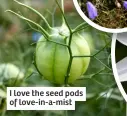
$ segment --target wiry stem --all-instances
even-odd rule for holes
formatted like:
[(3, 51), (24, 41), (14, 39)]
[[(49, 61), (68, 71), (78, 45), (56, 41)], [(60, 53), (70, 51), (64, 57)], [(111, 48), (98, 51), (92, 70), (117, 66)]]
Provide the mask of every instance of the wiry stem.
[[(58, 44), (63, 46), (68, 47), (68, 45), (58, 42), (51, 40), (47, 40), (50, 42)], [(34, 42), (30, 45), (34, 45), (41, 42), (47, 42), (45, 41), (36, 41), (38, 42)]]
[(73, 58), (80, 58), (89, 57), (93, 57), (94, 58), (107, 68), (107, 69), (111, 70), (113, 70), (109, 67), (96, 57), (96, 55), (97, 55), (105, 49), (111, 42), (110, 40), (103, 48), (94, 54), (92, 55), (87, 55), (77, 56), (73, 56)]
[(46, 24), (49, 29), (52, 29), (47, 21), (43, 15), (36, 10), (31, 7), (20, 2), (16, 0), (14, 0), (16, 3), (27, 8), (35, 13), (39, 16), (41, 17), (41, 18)]
[(69, 44), (68, 47), (67, 47), (69, 52), (70, 58), (68, 66), (67, 73), (65, 77), (65, 85), (68, 83), (68, 79), (70, 75), (70, 72), (73, 59), (73, 56), (71, 48), (72, 34), (71, 32), (69, 40)]
[[(61, 7), (64, 14), (64, 0), (61, 0)], [(64, 17), (62, 15), (62, 20), (64, 24), (65, 22)]]
[(31, 23), (36, 26), (41, 30), (42, 34), (44, 34), (45, 38), (48, 40), (47, 38), (49, 37), (49, 34), (38, 24), (31, 20), (26, 18), (23, 16), (19, 15), (19, 14), (14, 12), (10, 10), (6, 10), (6, 12), (10, 12), (14, 14), (20, 18), (30, 23)]
[[(87, 78), (88, 80), (88, 78), (91, 79), (102, 72), (103, 70), (104, 72), (105, 67), (103, 68), (94, 74), (91, 74), (90, 77)], [(82, 80), (86, 79), (86, 77), (82, 76), (84, 77), (80, 77), (79, 79), (76, 80)]]
[(61, 0), (62, 5), (62, 9), (60, 6), (57, 0), (55, 0), (61, 12), (63, 19), (63, 24), (61, 25), (65, 25), (64, 24), (68, 27), (70, 33), (69, 38), (69, 42), (67, 47), (69, 52), (70, 58), (68, 66), (66, 75), (65, 76), (65, 87), (68, 83), (68, 79), (70, 75), (70, 72), (73, 58), (72, 55), (71, 45), (72, 37), (73, 34), (71, 29), (64, 15), (64, 2), (65, 1)]
[(111, 42), (110, 40), (104, 47), (94, 54), (92, 55), (85, 55), (77, 56), (73, 56), (74, 58), (83, 57), (81, 58), (86, 57), (94, 57), (104, 50)]
[(110, 70), (113, 70), (109, 67), (96, 57), (94, 55), (94, 58), (107, 68)]
[(64, 20), (63, 25), (65, 23), (67, 26), (70, 32), (71, 34), (72, 32), (72, 31), (64, 15), (64, 13), (61, 8), (57, 0), (55, 0), (60, 10)]
[(110, 40), (103, 48), (93, 55), (94, 56), (95, 56), (105, 49), (111, 42)]
[(86, 22), (84, 22), (82, 23), (75, 28), (72, 32), (73, 33), (77, 32), (86, 28), (89, 26)]
[(64, 0), (61, 0), (61, 7), (64, 14)]
[(36, 31), (37, 32), (41, 33), (42, 32), (32, 26), (29, 22), (27, 22), (29, 26), (31, 29)]

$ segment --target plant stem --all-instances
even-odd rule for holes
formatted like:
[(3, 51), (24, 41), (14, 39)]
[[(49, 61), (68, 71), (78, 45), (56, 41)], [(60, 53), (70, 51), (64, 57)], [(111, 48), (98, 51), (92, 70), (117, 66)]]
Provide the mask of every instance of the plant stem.
[(61, 0), (61, 7), (64, 14), (64, 0)]
[(73, 34), (71, 33), (70, 33), (68, 46), (70, 47), (71, 45), (72, 38)]
[(107, 68), (107, 69), (111, 70), (113, 70), (109, 67), (96, 57), (94, 55), (94, 58)]
[(105, 49), (111, 42), (110, 40), (103, 48), (93, 55), (93, 58), (95, 56)]
[(10, 12), (16, 15), (17, 16), (21, 19), (33, 24), (34, 25), (38, 27), (42, 32), (42, 35), (43, 33), (45, 37), (48, 41), (49, 34), (46, 32), (48, 31), (46, 31), (38, 24), (31, 20), (24, 17), (25, 16), (19, 15), (19, 14), (14, 12), (10, 10), (6, 10), (6, 12)]
[(71, 47), (72, 36), (72, 32), (71, 34), (70, 32), (69, 43), (67, 47), (69, 52), (70, 58), (67, 70), (67, 73), (65, 77), (65, 86), (68, 82), (68, 79), (70, 75), (70, 72), (73, 59)]
[(73, 56), (73, 58), (78, 58), (81, 57), (79, 58), (88, 57), (94, 57), (104, 50), (111, 42), (110, 40), (104, 47), (94, 54), (92, 55), (85, 55), (77, 56)]
[[(73, 57), (72, 58), (70, 54), (70, 58), (69, 63), (67, 70), (67, 73), (65, 77), (65, 85), (69, 84), (68, 83), (68, 79), (70, 75), (71, 65), (72, 65)], [(70, 50), (69, 51), (70, 53)]]
[(71, 56), (74, 58), (80, 58), (89, 57), (93, 57), (93, 55), (82, 55), (80, 56)]
[(77, 32), (86, 28), (89, 26), (86, 22), (84, 22), (82, 23), (75, 28), (72, 32), (73, 33)]
[(57, 0), (55, 0), (60, 10), (64, 20), (63, 24), (67, 24), (66, 25), (68, 28), (71, 34), (72, 32), (72, 31), (64, 15), (64, 13), (61, 8)]
[(60, 45), (68, 47), (68, 45), (61, 43), (50, 40), (48, 41), (54, 43), (55, 43)]
[(27, 8), (35, 13), (39, 16), (41, 17), (41, 18), (46, 24), (49, 29), (51, 29), (50, 25), (49, 24), (43, 15), (36, 10), (31, 7), (24, 4), (16, 0), (14, 0), (16, 3)]
[[(104, 72), (105, 67), (103, 68), (94, 74), (91, 74), (89, 78), (88, 76), (89, 79), (91, 79), (97, 75), (99, 75), (103, 70)], [(84, 76), (78, 79), (76, 80), (83, 80), (87, 78), (85, 77)]]
[[(64, 0), (61, 0), (61, 7), (63, 14), (64, 12)], [(65, 24), (65, 21), (63, 15), (62, 16), (62, 23)]]
[(36, 31), (37, 32), (41, 33), (41, 31), (35, 28), (28, 22), (27, 22), (29, 26), (31, 29)]

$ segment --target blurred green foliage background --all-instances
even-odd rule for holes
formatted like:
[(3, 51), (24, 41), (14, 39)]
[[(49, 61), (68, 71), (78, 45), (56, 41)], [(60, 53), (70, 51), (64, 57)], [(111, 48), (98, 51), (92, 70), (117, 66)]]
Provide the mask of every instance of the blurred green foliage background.
[[(125, 102), (117, 87), (113, 74), (112, 75), (111, 58), (110, 52), (111, 46), (111, 39), (112, 35), (107, 33), (101, 32), (89, 26), (88, 28), (80, 32), (88, 42), (91, 49), (91, 55), (99, 51), (101, 52), (95, 58), (91, 58), (91, 62), (88, 71), (83, 75), (81, 79), (77, 80), (72, 86), (77, 86), (77, 87), (81, 86), (87, 88), (87, 102), (76, 102), (76, 111), (68, 111), (68, 116), (125, 116)], [(27, 23), (19, 19), (13, 15), (4, 11), (10, 9), (20, 13), (29, 18), (35, 21), (41, 25), (46, 29), (45, 25), (41, 19), (34, 14), (28, 10), (22, 7), (20, 7), (11, 0), (0, 0), (1, 4), (0, 5), (0, 64), (7, 63), (11, 63), (17, 66), (25, 75), (24, 80), (17, 85), (11, 84), (7, 85), (3, 82), (1, 82), (0, 86), (2, 90), (6, 92), (6, 87), (9, 86), (57, 86), (43, 79), (38, 73), (36, 69), (33, 64), (33, 57), (35, 50), (36, 44), (31, 45), (38, 38), (35, 38), (36, 32), (31, 29)], [(61, 18), (61, 14), (54, 0), (20, 0), (20, 1), (33, 7), (43, 14), (52, 26), (59, 26), (62, 22)], [(4, 106), (6, 99), (1, 97), (0, 98), (1, 102), (0, 106), (1, 110), (1, 116), (65, 116), (65, 111), (6, 111), (6, 107)], [(84, 22), (80, 16), (77, 13), (73, 5), (72, 0), (65, 0), (65, 15), (70, 26), (73, 28)], [(92, 39), (88, 38), (92, 35)]]

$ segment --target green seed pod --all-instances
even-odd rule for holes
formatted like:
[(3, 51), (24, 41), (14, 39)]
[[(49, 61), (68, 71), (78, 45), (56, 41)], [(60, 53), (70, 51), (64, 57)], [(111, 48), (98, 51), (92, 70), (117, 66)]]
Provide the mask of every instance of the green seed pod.
[(88, 44), (84, 37), (78, 34), (77, 32), (83, 30), (83, 28), (87, 27), (86, 23), (79, 25), (74, 29), (72, 30), (69, 25), (64, 15), (64, 9), (63, 0), (61, 1), (62, 5), (62, 9), (58, 1), (56, 0), (56, 2), (61, 12), (63, 22), (61, 27), (52, 28), (47, 21), (43, 15), (36, 10), (20, 2), (15, 0), (16, 3), (30, 10), (36, 14), (44, 21), (47, 26), (48, 29), (46, 30), (40, 25), (32, 20), (27, 18), (22, 15), (15, 12), (11, 10), (7, 10), (6, 12), (9, 12), (17, 16), (21, 19), (27, 22), (30, 26), (31, 28), (31, 24), (35, 26), (37, 28), (32, 28), (40, 33), (44, 34), (43, 35), (39, 40), (39, 42), (37, 44), (35, 56), (35, 63), (36, 67), (41, 74), (48, 80), (51, 82), (58, 84), (65, 84), (65, 85), (73, 83), (77, 79), (84, 73), (85, 73), (88, 67), (90, 60), (90, 49)]
[[(66, 34), (68, 33), (62, 30), (66, 30), (60, 28), (64, 33), (64, 35), (61, 31), (57, 30), (59, 28), (56, 28), (57, 31), (53, 32), (51, 32), (51, 34), (50, 38), (48, 38), (49, 40), (57, 42), (55, 43), (51, 42), (47, 40), (43, 37), (40, 38), (37, 44), (35, 58), (36, 66), (41, 74), (45, 77), (44, 78), (48, 80), (57, 84), (64, 84), (65, 82), (65, 76), (66, 76), (69, 63), (71, 57), (70, 56), (68, 47), (58, 44), (59, 43), (68, 45), (68, 39), (69, 39), (66, 35), (65, 37), (65, 32)], [(68, 79), (68, 83), (70, 84), (74, 82), (77, 79), (84, 73), (85, 73), (88, 67), (90, 60), (90, 58), (89, 57), (85, 57), (81, 58), (77, 57), (79, 58), (73, 58), (71, 66), (70, 74)], [(70, 47), (72, 52), (72, 56), (78, 56), (85, 55), (89, 56), (90, 54), (90, 49), (88, 44), (86, 40), (82, 36), (77, 33), (74, 33), (72, 37), (71, 47)]]
[(8, 86), (14, 86), (14, 82), (17, 82), (15, 83), (16, 85), (21, 83), (21, 81), (24, 77), (24, 74), (25, 73), (21, 72), (19, 68), (12, 64), (8, 63), (9, 64), (1, 64), (0, 67), (0, 82), (3, 83)]
[(0, 67), (0, 74), (3, 78), (4, 76), (4, 79), (16, 78), (21, 79), (25, 76), (24, 75), (19, 69), (19, 68), (12, 64), (8, 63), (9, 64), (1, 64)]

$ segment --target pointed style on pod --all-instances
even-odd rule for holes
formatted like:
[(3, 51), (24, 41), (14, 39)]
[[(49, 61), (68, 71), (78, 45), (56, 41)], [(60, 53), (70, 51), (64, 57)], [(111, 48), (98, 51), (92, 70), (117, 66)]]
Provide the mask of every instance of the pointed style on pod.
[(94, 20), (98, 15), (96, 7), (90, 2), (89, 1), (86, 3), (88, 15), (90, 19)]

